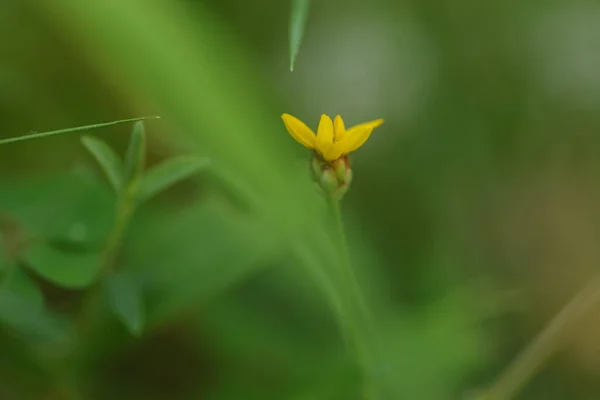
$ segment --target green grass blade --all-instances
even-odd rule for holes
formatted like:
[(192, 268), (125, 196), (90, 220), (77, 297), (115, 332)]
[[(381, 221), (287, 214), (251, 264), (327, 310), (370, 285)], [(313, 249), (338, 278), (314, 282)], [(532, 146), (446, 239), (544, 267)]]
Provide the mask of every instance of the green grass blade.
[(84, 131), (106, 127), (120, 124), (145, 120), (150, 119), (159, 119), (159, 116), (149, 116), (147, 117), (142, 117), (120, 120), (104, 123), (95, 124), (76, 127), (44, 132), (36, 133), (5, 139), (0, 140), (0, 145), (35, 139), (51, 136), (69, 133)]
[(180, 156), (169, 159), (152, 168), (142, 180), (138, 195), (138, 200), (140, 203), (145, 201), (165, 190), (176, 183), (188, 178), (193, 175), (209, 166), (211, 162), (206, 158), (202, 158), (187, 156)]
[(293, 71), (295, 62), (304, 34), (305, 29), (308, 19), (311, 0), (292, 0), (292, 6), (289, 27), (289, 39), (290, 61), (290, 70)]
[(110, 146), (100, 139), (90, 136), (83, 136), (80, 141), (92, 155), (101, 167), (111, 185), (117, 194), (120, 193), (124, 186), (124, 169), (123, 162)]

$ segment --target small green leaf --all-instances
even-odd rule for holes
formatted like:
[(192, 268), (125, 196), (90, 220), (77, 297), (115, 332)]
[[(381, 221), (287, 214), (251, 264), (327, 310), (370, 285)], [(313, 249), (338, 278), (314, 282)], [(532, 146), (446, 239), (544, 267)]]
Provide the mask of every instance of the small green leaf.
[(29, 267), (45, 279), (61, 287), (72, 289), (79, 289), (84, 288), (92, 284), (98, 276), (101, 269), (101, 254), (92, 253), (67, 252), (46, 243), (35, 243), (26, 249), (23, 254), (24, 261), (26, 261)]
[(145, 129), (142, 121), (138, 121), (134, 125), (126, 155), (125, 162), (125, 175), (126, 183), (130, 183), (141, 176), (145, 165), (146, 140)]
[(108, 296), (109, 302), (113, 312), (133, 336), (140, 336), (143, 330), (145, 319), (145, 315), (143, 301), (143, 295), (139, 283), (134, 280), (133, 277), (122, 272), (115, 272), (104, 279), (104, 287)]
[(101, 167), (111, 185), (116, 193), (120, 193), (124, 185), (124, 170), (123, 163), (119, 157), (110, 146), (100, 139), (90, 136), (83, 136), (81, 139), (82, 143), (92, 155)]
[(293, 71), (296, 57), (303, 39), (305, 29), (308, 19), (311, 0), (292, 0), (292, 6), (290, 18), (289, 29), (290, 63), (290, 70)]
[(209, 166), (210, 162), (207, 158), (199, 158), (188, 156), (179, 156), (167, 160), (152, 168), (142, 179), (138, 194), (138, 200), (140, 203), (145, 201), (165, 190), (176, 183), (188, 178)]

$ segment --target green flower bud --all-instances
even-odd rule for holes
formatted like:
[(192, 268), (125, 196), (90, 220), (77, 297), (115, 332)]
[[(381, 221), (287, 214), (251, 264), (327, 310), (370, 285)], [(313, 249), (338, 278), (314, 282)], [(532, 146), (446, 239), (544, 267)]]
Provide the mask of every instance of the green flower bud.
[(332, 195), (337, 191), (339, 185), (337, 177), (335, 173), (332, 169), (326, 169), (322, 171), (320, 179), (321, 187), (325, 193)]
[(324, 169), (325, 163), (319, 156), (315, 155), (312, 159), (311, 161), (310, 170), (311, 176), (313, 180), (314, 181), (318, 183), (319, 182), (322, 170)]
[(313, 179), (324, 195), (338, 199), (342, 198), (349, 188), (352, 180), (352, 172), (348, 156), (345, 156), (331, 162), (326, 161), (319, 155), (315, 153), (311, 161), (310, 171)]

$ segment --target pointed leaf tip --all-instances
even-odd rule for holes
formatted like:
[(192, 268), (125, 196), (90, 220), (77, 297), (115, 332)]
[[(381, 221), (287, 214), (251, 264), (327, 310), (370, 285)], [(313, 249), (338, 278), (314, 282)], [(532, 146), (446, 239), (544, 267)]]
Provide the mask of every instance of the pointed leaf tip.
[(139, 282), (136, 282), (131, 276), (127, 275), (123, 272), (115, 272), (105, 278), (103, 283), (113, 313), (124, 325), (131, 335), (138, 337), (143, 333), (145, 322), (145, 313), (143, 295)]
[(311, 0), (292, 0), (292, 4), (289, 27), (289, 40), (290, 62), (290, 71), (293, 72), (295, 62), (304, 34), (305, 29), (308, 19)]

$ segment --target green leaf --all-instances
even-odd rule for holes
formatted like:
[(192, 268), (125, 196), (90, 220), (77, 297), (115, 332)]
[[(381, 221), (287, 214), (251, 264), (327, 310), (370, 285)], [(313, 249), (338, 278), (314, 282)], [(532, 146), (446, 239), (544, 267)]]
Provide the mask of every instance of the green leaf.
[(292, 0), (292, 6), (289, 27), (289, 32), (290, 70), (293, 71), (296, 58), (303, 38), (306, 25), (308, 20), (310, 6), (311, 0)]
[(47, 313), (44, 307), (44, 301), (42, 293), (40, 289), (32, 279), (28, 276), (26, 272), (13, 263), (7, 266), (8, 274), (5, 279), (0, 288), (0, 322), (1, 322), (26, 335), (55, 342), (61, 342), (67, 339), (67, 334), (65, 329), (56, 318)]
[(77, 132), (100, 128), (119, 124), (145, 120), (148, 119), (157, 119), (161, 117), (155, 116), (150, 116), (148, 117), (132, 118), (130, 119), (120, 120), (104, 123), (69, 128), (51, 131), (36, 133), (0, 140), (0, 145), (12, 143), (55, 135)]
[(145, 165), (146, 137), (143, 122), (139, 121), (134, 125), (126, 155), (125, 162), (125, 178), (127, 183), (130, 183), (141, 176)]
[(27, 274), (27, 273), (16, 265), (11, 263), (7, 269), (7, 274), (0, 290), (0, 300), (9, 293), (12, 295), (17, 296), (32, 309), (38, 311), (42, 310), (44, 303), (43, 296), (39, 288)]
[(281, 235), (274, 234), (263, 224), (241, 218), (230, 210), (225, 204), (216, 200), (208, 200), (188, 207), (180, 207), (167, 214), (141, 211), (139, 216), (131, 227), (131, 236), (137, 239), (128, 244), (127, 265), (137, 274), (147, 277), (145, 284), (151, 288), (156, 306), (146, 309), (146, 320), (148, 325), (164, 322), (182, 310), (192, 306), (199, 301), (205, 301), (224, 292), (256, 271), (273, 265), (266, 261), (281, 249)]
[(57, 174), (23, 177), (17, 180), (7, 174), (0, 174), (0, 184), (2, 195), (0, 195), (0, 213), (8, 216), (18, 223), (19, 227), (30, 236), (59, 241), (75, 242), (97, 248), (103, 244), (113, 225), (115, 210), (115, 199), (111, 189), (104, 183), (76, 171), (65, 171)]
[(169, 159), (154, 167), (143, 177), (138, 195), (138, 201), (143, 202), (165, 190), (176, 183), (186, 179), (209, 166), (210, 162), (207, 158), (199, 158), (188, 156), (180, 156)]
[(64, 251), (46, 243), (35, 243), (26, 249), (23, 256), (29, 267), (45, 279), (61, 287), (72, 289), (80, 289), (91, 285), (97, 278), (101, 269), (101, 258), (100, 254), (94, 253), (86, 253), (70, 252)]
[(138, 336), (142, 333), (145, 321), (145, 313), (143, 301), (143, 294), (139, 283), (135, 281), (132, 276), (121, 272), (115, 272), (104, 279), (104, 288), (106, 292), (113, 312), (133, 336)]
[(81, 139), (82, 143), (96, 160), (102, 169), (111, 185), (116, 193), (120, 193), (124, 185), (124, 167), (122, 161), (110, 146), (100, 139), (90, 136), (83, 136)]

